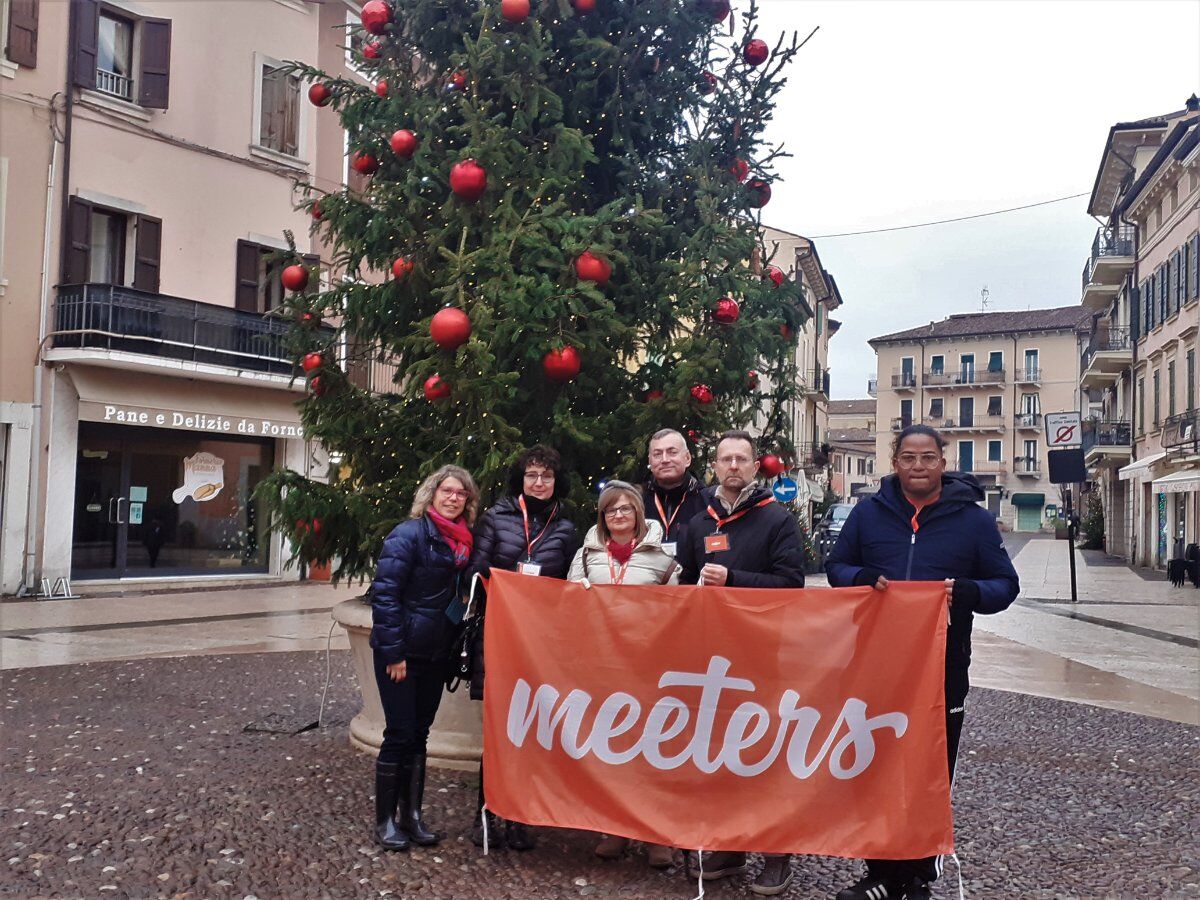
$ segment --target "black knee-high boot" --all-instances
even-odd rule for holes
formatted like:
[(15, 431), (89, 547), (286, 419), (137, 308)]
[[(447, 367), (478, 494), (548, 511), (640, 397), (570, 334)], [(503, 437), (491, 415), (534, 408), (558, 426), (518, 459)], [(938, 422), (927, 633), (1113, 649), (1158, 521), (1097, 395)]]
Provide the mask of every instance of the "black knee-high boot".
[(422, 813), (423, 798), (426, 775), (426, 753), (418, 753), (406, 759), (402, 766), (401, 773), (400, 825), (412, 842), (420, 846), (432, 846), (441, 842), (442, 836), (428, 829), (423, 822)]
[(393, 763), (382, 763), (377, 761), (375, 779), (375, 827), (374, 832), (376, 842), (388, 850), (408, 850), (410, 845), (408, 839), (396, 824), (395, 815), (401, 790), (401, 780), (400, 765)]

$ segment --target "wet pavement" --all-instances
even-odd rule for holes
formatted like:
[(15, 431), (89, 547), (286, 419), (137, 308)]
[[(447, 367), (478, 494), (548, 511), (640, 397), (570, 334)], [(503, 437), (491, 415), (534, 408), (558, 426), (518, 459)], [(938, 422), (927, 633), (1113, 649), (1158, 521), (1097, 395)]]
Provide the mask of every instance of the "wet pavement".
[[(315, 721), (325, 674), (324, 653), (290, 652), (94, 663), (7, 672), (4, 679), (3, 792), (0, 803), (0, 895), (22, 897), (335, 898), (692, 898), (697, 888), (677, 870), (663, 875), (647, 868), (640, 851), (614, 864), (591, 856), (592, 835), (543, 829), (541, 848), (528, 854), (498, 852), (485, 859), (466, 839), (476, 791), (473, 775), (433, 772), (427, 817), (450, 834), (443, 846), (400, 854), (381, 853), (370, 841), (371, 760), (347, 746), (344, 726), (357, 707), (349, 654), (336, 651), (324, 727), (292, 736), (242, 731), (273, 712), (296, 723)], [(971, 693), (955, 790), (956, 828), (965, 895), (972, 898), (1200, 897), (1200, 861), (1194, 836), (1200, 829), (1200, 730), (1168, 721), (1012, 693), (977, 689)], [(794, 860), (796, 878), (788, 898), (828, 897), (858, 875), (853, 861), (807, 857)], [(750, 897), (742, 880), (708, 887), (711, 898)], [(958, 897), (952, 862), (934, 896)]]

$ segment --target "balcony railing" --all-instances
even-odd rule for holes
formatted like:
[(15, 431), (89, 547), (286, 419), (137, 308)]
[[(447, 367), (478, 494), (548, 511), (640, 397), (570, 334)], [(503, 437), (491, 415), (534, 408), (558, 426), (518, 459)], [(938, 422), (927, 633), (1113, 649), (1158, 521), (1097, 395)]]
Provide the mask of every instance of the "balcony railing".
[(1016, 370), (1014, 377), (1014, 381), (1019, 384), (1024, 383), (1040, 383), (1042, 379), (1042, 371), (1037, 367), (1030, 366)]
[(924, 423), (940, 430), (990, 430), (1003, 429), (1006, 422), (1005, 416), (997, 414), (972, 414), (964, 416), (931, 416), (924, 419)]
[(1040, 460), (1035, 456), (1019, 456), (1014, 458), (1013, 463), (1013, 470), (1016, 474), (1034, 476), (1039, 475), (1041, 471), (1041, 467)]
[(867, 392), (870, 397), (876, 397), (878, 393), (878, 379), (868, 379)]
[(96, 68), (96, 90), (106, 93), (128, 100), (132, 100), (132, 87), (133, 83), (131, 78), (104, 69)]
[(1101, 227), (1096, 233), (1089, 256), (1085, 263), (1082, 273), (1082, 289), (1085, 293), (1090, 284), (1096, 283), (1095, 274), (1097, 267), (1111, 258), (1134, 258), (1136, 230), (1133, 225), (1121, 225), (1117, 228)]
[(294, 374), (293, 356), (285, 344), (289, 323), (282, 318), (241, 311), (222, 306), (146, 292), (118, 285), (87, 284), (59, 286), (55, 306), (54, 348), (94, 348), (233, 367), (239, 369), (286, 375)]
[[(1007, 467), (1005, 462), (1000, 460), (985, 460), (975, 459), (968, 461), (960, 458), (957, 462), (957, 470), (963, 472), (969, 472), (975, 474), (992, 475), (996, 475), (1007, 472)], [(964, 469), (964, 463), (968, 466)]]
[(1200, 410), (1193, 409), (1167, 418), (1164, 423), (1161, 440), (1161, 445), (1164, 449), (1171, 448), (1190, 448), (1192, 453), (1200, 453)]
[(1085, 422), (1081, 438), (1082, 448), (1086, 453), (1094, 447), (1129, 448), (1132, 442), (1132, 431), (1131, 422), (1116, 420), (1113, 421)]
[(1099, 327), (1089, 339), (1089, 344), (1081, 356), (1081, 371), (1086, 371), (1097, 353), (1128, 351), (1132, 349), (1130, 328), (1126, 326)]
[(913, 424), (915, 420), (911, 417), (899, 417), (891, 420), (891, 430), (894, 432), (899, 432)]
[(894, 389), (902, 390), (915, 388), (917, 381), (916, 372), (900, 369), (895, 369), (892, 375), (891, 384)]
[(1041, 426), (1041, 414), (1037, 413), (1021, 412), (1014, 415), (1014, 425), (1017, 429), (1028, 430), (1040, 430)]
[(824, 397), (828, 399), (830, 392), (830, 372), (820, 366), (816, 366), (809, 374), (811, 381), (810, 383), (813, 394)]
[(965, 367), (956, 369), (929, 369), (923, 373), (925, 387), (944, 387), (1004, 384), (1006, 373), (1004, 369), (977, 369), (973, 367)]
[(828, 444), (816, 443), (802, 443), (797, 446), (798, 465), (802, 468), (809, 471), (824, 469), (829, 464), (831, 448)]

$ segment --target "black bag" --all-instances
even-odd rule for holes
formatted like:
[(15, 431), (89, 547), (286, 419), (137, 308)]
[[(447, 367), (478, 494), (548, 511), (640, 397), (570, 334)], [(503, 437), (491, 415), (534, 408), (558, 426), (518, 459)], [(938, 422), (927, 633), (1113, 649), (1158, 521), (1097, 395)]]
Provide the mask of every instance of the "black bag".
[[(480, 580), (480, 576), (476, 574), (472, 580), (467, 609), (463, 622), (452, 645), (450, 663), (446, 681), (446, 689), (453, 694), (464, 681), (471, 685), (471, 699), (482, 699), (483, 645), (483, 628), (485, 607), (482, 599), (477, 608), (475, 602), (475, 591)], [(475, 682), (479, 681), (479, 697), (476, 696)]]

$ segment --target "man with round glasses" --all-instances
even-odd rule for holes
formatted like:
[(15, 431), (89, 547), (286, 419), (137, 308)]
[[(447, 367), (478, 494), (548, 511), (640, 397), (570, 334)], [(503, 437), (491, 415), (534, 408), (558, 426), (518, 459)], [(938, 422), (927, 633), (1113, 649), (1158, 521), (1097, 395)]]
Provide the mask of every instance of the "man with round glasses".
[[(825, 566), (831, 587), (870, 586), (885, 593), (890, 581), (942, 581), (951, 613), (947, 636), (945, 693), (948, 763), (953, 776), (969, 684), (970, 640), (974, 613), (991, 614), (1007, 609), (1019, 593), (1019, 581), (992, 515), (978, 503), (984, 499), (984, 490), (972, 475), (946, 471), (945, 440), (931, 427), (915, 423), (899, 432), (892, 446), (893, 473), (883, 477), (878, 491), (855, 506), (846, 521)], [(867, 877), (836, 894), (836, 900), (919, 900), (931, 897), (930, 885), (942, 872), (941, 856), (915, 860), (867, 860)]]

